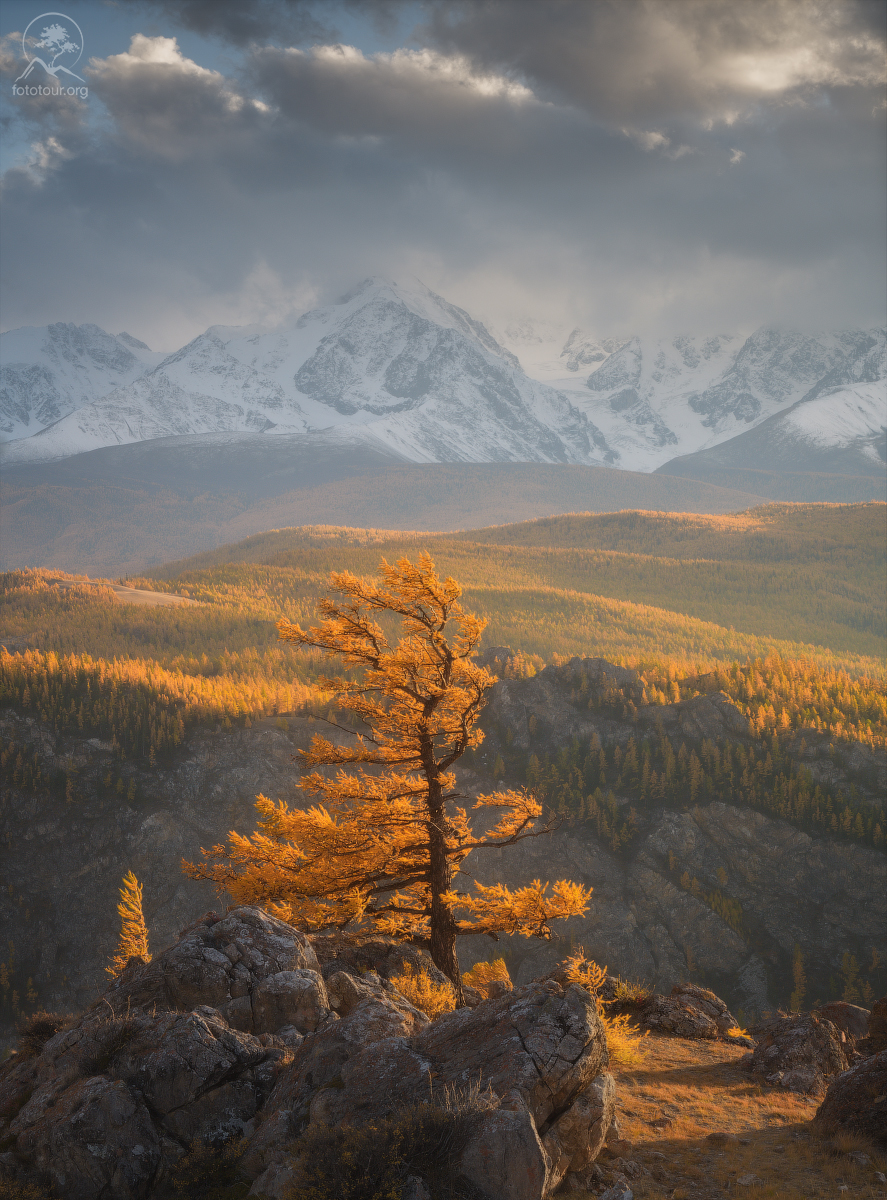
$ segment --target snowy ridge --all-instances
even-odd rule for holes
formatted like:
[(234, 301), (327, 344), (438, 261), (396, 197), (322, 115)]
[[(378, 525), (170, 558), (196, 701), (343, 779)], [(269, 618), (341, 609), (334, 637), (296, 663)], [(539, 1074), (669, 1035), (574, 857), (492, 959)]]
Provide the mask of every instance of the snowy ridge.
[(870, 469), (879, 431), (887, 421), (887, 337), (884, 330), (858, 330), (813, 336), (766, 327), (750, 335), (648, 339), (635, 336), (601, 340), (551, 323), (519, 322), (498, 334), (419, 283), (368, 279), (331, 305), (314, 309), (284, 328), (214, 326), (169, 356), (153, 354), (128, 334), (108, 335), (96, 326), (55, 325), (3, 335), (3, 395), (0, 422), (7, 464), (52, 461), (104, 447), (164, 438), (223, 433), (301, 436), (310, 440), (340, 430), (356, 441), (414, 462), (563, 462), (652, 471), (675, 459), (720, 446), (789, 411), (778, 435), (787, 455), (793, 438), (810, 445), (857, 445)]
[(162, 360), (163, 355), (151, 352), (145, 344), (125, 333), (114, 337), (96, 326), (58, 323), (43, 327), (23, 327), (0, 336), (0, 432), (2, 440), (29, 437), (73, 411), (120, 386), (133, 382)]

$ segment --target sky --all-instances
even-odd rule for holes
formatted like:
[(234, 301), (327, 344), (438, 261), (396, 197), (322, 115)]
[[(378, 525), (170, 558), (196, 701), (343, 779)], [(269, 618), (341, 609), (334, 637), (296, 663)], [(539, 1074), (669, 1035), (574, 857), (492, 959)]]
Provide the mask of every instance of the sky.
[[(278, 324), (344, 292), (366, 276), (414, 277), (499, 329), (526, 318), (554, 328), (578, 326), (596, 335), (749, 332), (765, 322), (818, 331), (885, 323), (885, 296), (885, 0), (270, 0), (61, 0), (63, 15), (47, 15), (41, 1), (4, 0), (0, 13), (0, 112), (2, 139), (2, 329), (67, 320), (132, 333), (155, 349), (174, 350), (211, 324)], [(80, 77), (56, 76), (87, 95), (15, 95), (24, 84), (59, 85), (38, 65), (16, 85), (27, 64), (21, 37), (31, 22), (29, 55), (49, 22), (66, 28), (71, 49), (58, 57)]]

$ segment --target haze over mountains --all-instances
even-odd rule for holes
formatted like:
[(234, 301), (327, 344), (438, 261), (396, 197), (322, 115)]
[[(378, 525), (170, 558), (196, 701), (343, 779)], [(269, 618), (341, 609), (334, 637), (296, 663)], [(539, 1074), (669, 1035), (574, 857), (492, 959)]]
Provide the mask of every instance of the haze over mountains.
[(600, 341), (582, 331), (523, 323), (497, 334), (415, 281), (406, 286), (371, 278), (337, 301), (276, 329), (212, 327), (171, 355), (158, 354), (128, 334), (110, 335), (94, 325), (57, 324), (4, 334), (0, 423), (3, 462), (2, 561), (6, 567), (49, 565), (103, 573), (137, 570), (273, 527), (322, 523), (394, 529), (453, 530), (570, 512), (625, 509), (725, 513), (777, 500), (865, 501), (884, 497), (887, 403), (884, 329), (856, 330), (813, 336), (765, 327), (752, 334), (655, 340), (632, 335)]
[(496, 339), (484, 325), (415, 281), (407, 286), (370, 278), (336, 303), (307, 313), (292, 325), (278, 329), (213, 327), (170, 356), (155, 354), (127, 333), (114, 337), (91, 325), (16, 330), (4, 336), (0, 420), (7, 464), (47, 462), (111, 446), (196, 435), (231, 434), (295, 435), (309, 444), (317, 436), (344, 435), (348, 442), (405, 462), (529, 462), (604, 465), (645, 472), (668, 469), (671, 461), (718, 447), (721, 465), (755, 466), (760, 450), (746, 435), (768, 421), (766, 467), (789, 470), (835, 470), (856, 475), (882, 472), (887, 411), (887, 336), (882, 328), (812, 335), (764, 327), (746, 338), (735, 334), (655, 340), (635, 336), (599, 342), (577, 329), (560, 341), (558, 331), (525, 324)]

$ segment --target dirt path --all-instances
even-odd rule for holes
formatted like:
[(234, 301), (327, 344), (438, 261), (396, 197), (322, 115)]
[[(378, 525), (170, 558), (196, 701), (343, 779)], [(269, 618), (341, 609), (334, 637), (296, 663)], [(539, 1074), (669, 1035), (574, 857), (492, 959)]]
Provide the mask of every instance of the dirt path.
[(112, 584), (111, 588), (120, 602), (148, 606), (170, 606), (195, 605), (199, 603), (189, 598), (173, 594), (129, 588), (120, 585)]
[[(876, 1172), (887, 1172), (887, 1156), (848, 1136), (825, 1143), (809, 1124), (819, 1102), (755, 1083), (737, 1064), (745, 1050), (720, 1043), (696, 1042), (652, 1035), (645, 1040), (646, 1055), (642, 1066), (613, 1070), (617, 1080), (619, 1129), (631, 1148), (617, 1147), (618, 1157), (639, 1164), (644, 1173), (629, 1182), (636, 1200), (720, 1200), (741, 1195), (753, 1200), (804, 1200), (811, 1197), (887, 1199), (887, 1186), (877, 1180)], [(598, 1163), (607, 1177), (615, 1167), (614, 1156), (605, 1150)], [(849, 1158), (854, 1152), (870, 1159), (866, 1164)]]
[(130, 588), (118, 584), (95, 581), (62, 580), (52, 582), (58, 587), (63, 589), (101, 586), (109, 588), (115, 595), (119, 602), (152, 607), (167, 607), (187, 605), (196, 605), (200, 603), (187, 597), (168, 593)]

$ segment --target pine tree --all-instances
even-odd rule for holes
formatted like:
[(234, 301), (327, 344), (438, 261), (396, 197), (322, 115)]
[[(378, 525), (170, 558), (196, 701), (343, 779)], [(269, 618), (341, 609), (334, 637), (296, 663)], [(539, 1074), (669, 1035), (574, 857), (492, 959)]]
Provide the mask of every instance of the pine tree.
[[(548, 938), (551, 920), (585, 913), (591, 890), (566, 881), (543, 885), (539, 880), (517, 890), (475, 883), (471, 893), (453, 889), (462, 861), (476, 847), (504, 847), (551, 830), (551, 822), (538, 829), (542, 806), (527, 791), (505, 790), (475, 797), (474, 809), (500, 808), (504, 814), (486, 833), (475, 834), (455, 788), (454, 763), (484, 737), (475, 724), (495, 678), (472, 662), (484, 625), (457, 602), (462, 590), (452, 578), (440, 580), (427, 553), (414, 565), (404, 557), (393, 566), (382, 560), (378, 585), (345, 572), (332, 574), (331, 582), (342, 598), (320, 601), (321, 624), (307, 630), (282, 620), (278, 627), (281, 639), (344, 661), (350, 677), (321, 678), (319, 685), (364, 724), (363, 735), (339, 725), (352, 741), (343, 746), (317, 734), (302, 758), (306, 768), (340, 767), (335, 776), (315, 770), (301, 777), (300, 786), (322, 802), (306, 811), (258, 797), (259, 831), (247, 837), (231, 831), (228, 844), (205, 852), (205, 863), (184, 865), (191, 877), (210, 879), (241, 903), (257, 904), (298, 926), (310, 929), (370, 922), (382, 933), (426, 946), (439, 969), (451, 980), (461, 1004), (461, 978), (455, 948), (456, 935), (510, 933)], [(376, 617), (387, 621), (399, 617), (402, 637), (391, 643)]]
[(123, 885), (120, 889), (121, 900), (117, 907), (121, 920), (121, 930), (116, 953), (110, 966), (106, 968), (107, 973), (115, 977), (121, 973), (131, 957), (135, 956), (149, 962), (151, 958), (148, 942), (148, 930), (144, 919), (142, 905), (142, 887), (133, 872), (129, 870), (123, 879)]

